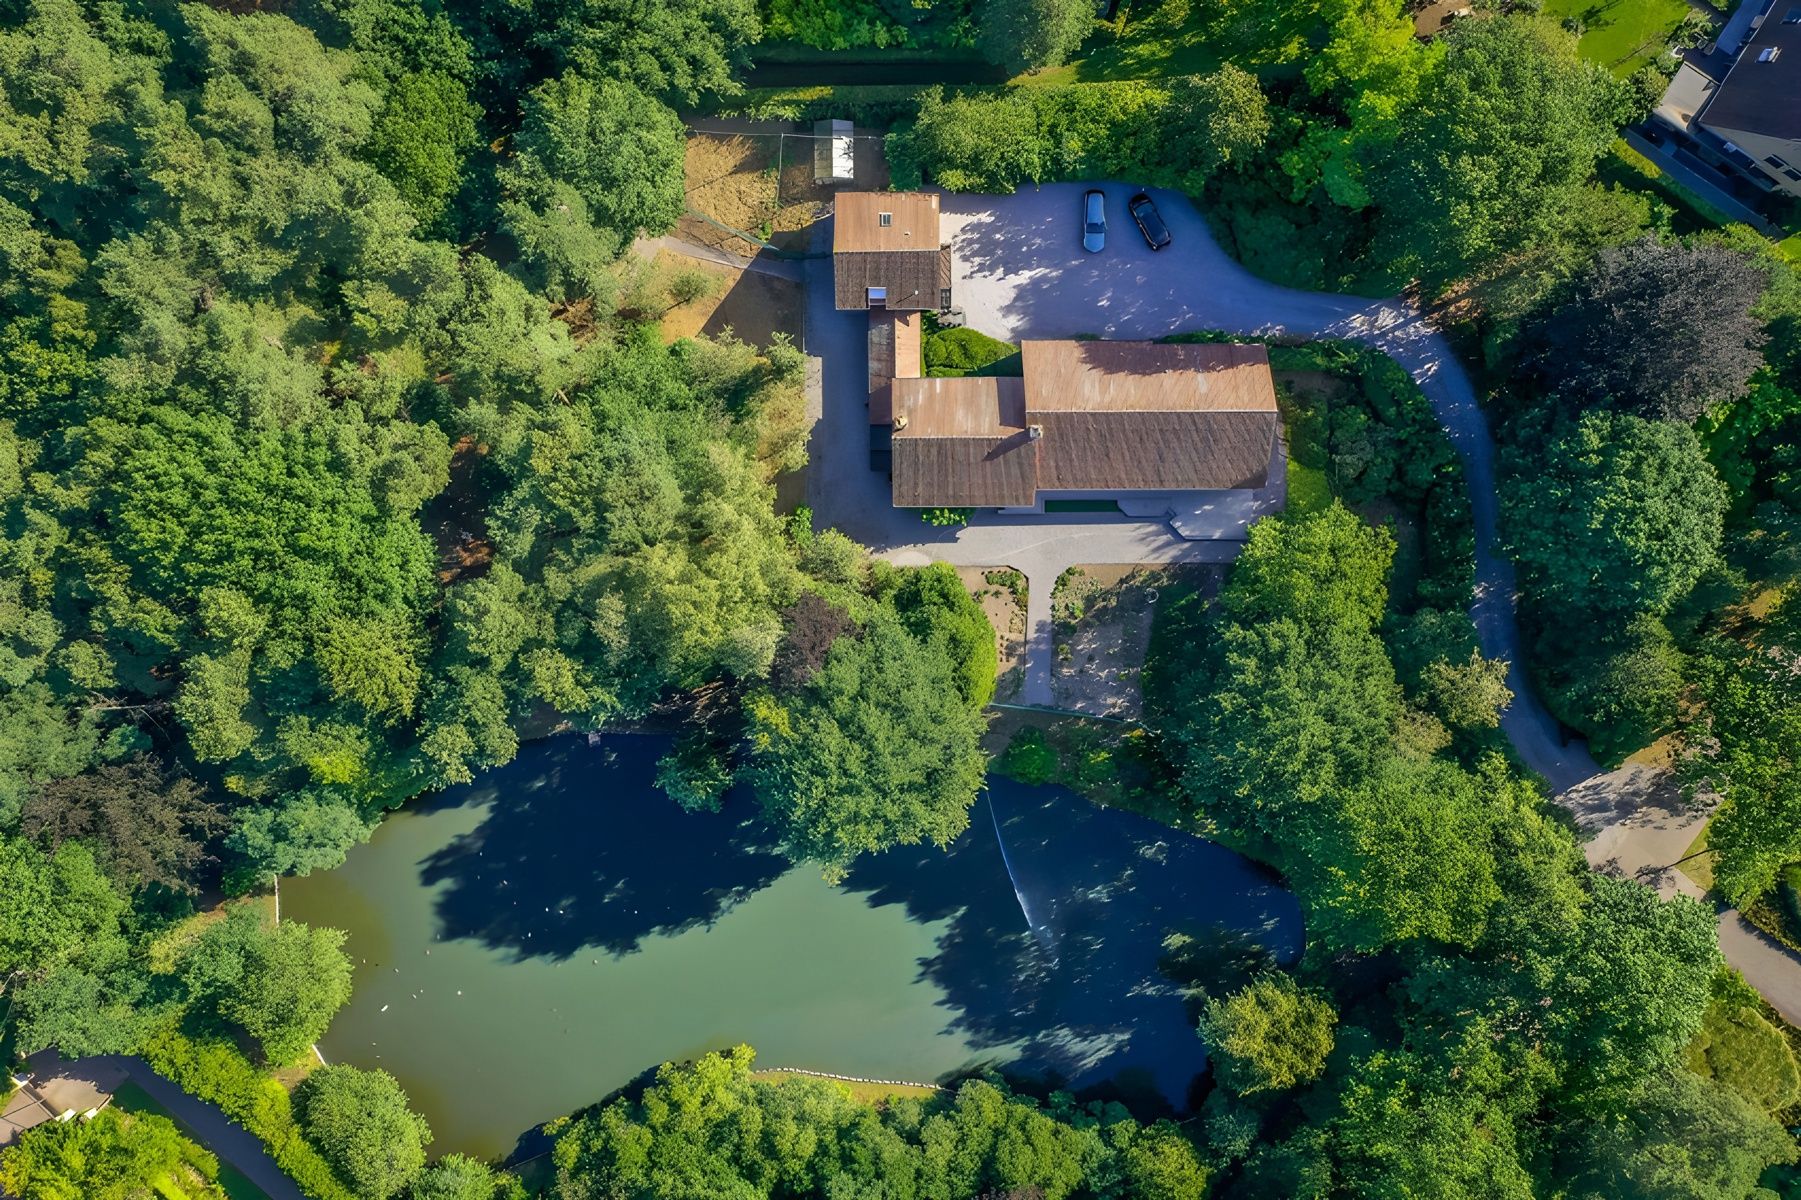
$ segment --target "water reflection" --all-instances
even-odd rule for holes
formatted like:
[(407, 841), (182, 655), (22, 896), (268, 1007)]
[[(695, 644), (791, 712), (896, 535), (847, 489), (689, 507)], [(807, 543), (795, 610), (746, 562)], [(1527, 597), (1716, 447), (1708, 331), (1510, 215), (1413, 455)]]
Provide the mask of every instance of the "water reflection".
[(430, 855), (421, 866), (421, 883), (442, 886), (434, 903), (442, 939), (471, 939), (516, 957), (566, 958), (597, 949), (616, 956), (634, 952), (647, 937), (673, 935), (714, 921), (790, 869), (748, 804), (739, 799), (725, 814), (690, 814), (654, 788), (656, 758), (643, 739), (613, 738), (594, 748), (568, 737), (547, 755), (529, 755), (485, 777), (482, 788), (453, 790), (435, 803), (439, 807), (488, 802), (491, 806), (481, 825)]

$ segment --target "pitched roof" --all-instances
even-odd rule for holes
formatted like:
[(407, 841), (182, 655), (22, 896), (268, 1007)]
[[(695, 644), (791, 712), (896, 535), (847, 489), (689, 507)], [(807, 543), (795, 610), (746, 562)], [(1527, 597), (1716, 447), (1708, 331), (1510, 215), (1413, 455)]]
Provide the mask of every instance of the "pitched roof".
[(1141, 341), (1028, 340), (1020, 343), (1029, 409), (1035, 412), (1062, 411), (1148, 412), (1153, 411), (1253, 411), (1275, 413), (1277, 408), (1265, 346), (1233, 343), (1165, 343)]
[(892, 385), (894, 418), (892, 471), (896, 506), (1026, 506), (1043, 490), (1194, 490), (1259, 487), (1265, 484), (1279, 419), (1266, 349), (1255, 345), (1128, 342), (1028, 341), (1021, 344), (1024, 379), (966, 378), (897, 380)]
[(869, 415), (872, 424), (888, 425), (892, 420), (891, 383), (895, 378), (917, 378), (921, 375), (922, 351), (922, 316), (917, 312), (900, 312), (872, 310), (869, 315), (868, 348)]
[[(843, 310), (868, 308), (868, 288), (877, 287), (887, 289), (886, 306), (891, 309), (918, 310), (939, 308), (941, 290), (950, 286), (950, 248), (939, 242), (939, 198), (935, 193), (842, 192), (835, 202), (833, 246), (835, 306)], [(890, 217), (890, 225), (880, 224), (883, 213)]]
[(900, 507), (957, 506), (1010, 507), (1031, 505), (1035, 500), (1037, 469), (1035, 448), (1025, 426), (1024, 386), (1019, 378), (896, 379), (892, 385), (895, 426), (891, 444), (894, 504)]
[[(833, 254), (880, 252), (927, 249), (936, 250), (940, 243), (940, 202), (937, 193), (911, 192), (840, 192), (834, 202)], [(890, 223), (883, 226), (880, 216), (889, 213)]]
[[(1801, 140), (1801, 10), (1801, 0), (1775, 0), (1699, 117), (1700, 124), (1721, 132), (1738, 131), (1787, 140)], [(1791, 12), (1797, 13), (1795, 21), (1788, 20)]]

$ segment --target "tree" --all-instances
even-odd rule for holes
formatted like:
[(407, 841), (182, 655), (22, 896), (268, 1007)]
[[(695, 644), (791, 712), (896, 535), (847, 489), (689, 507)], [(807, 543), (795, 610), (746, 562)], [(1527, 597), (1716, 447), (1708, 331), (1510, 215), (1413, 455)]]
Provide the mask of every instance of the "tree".
[(408, 1193), (408, 1200), (523, 1200), (523, 1190), (512, 1176), (496, 1172), (481, 1161), (459, 1154), (450, 1154), (427, 1166), (414, 1180)]
[(1085, 0), (981, 0), (977, 8), (977, 43), (985, 57), (1015, 73), (1063, 64), (1080, 45), (1094, 24), (1092, 5)]
[(1547, 673), (1552, 679), (1550, 698), (1565, 721), (1583, 732), (1599, 759), (1612, 763), (1649, 744), (1677, 725), (1686, 682), (1683, 658), (1666, 627), (1654, 617), (1643, 616), (1632, 618), (1618, 634), (1595, 639), (1591, 630), (1581, 638), (1581, 647), (1563, 655), (1549, 650), (1567, 639), (1546, 634)]
[(1472, 650), (1467, 661), (1459, 663), (1439, 658), (1427, 664), (1422, 672), (1422, 690), (1429, 706), (1447, 724), (1458, 730), (1470, 731), (1498, 728), (1501, 714), (1514, 697), (1506, 682), (1508, 662), (1483, 658), (1478, 651)]
[(1529, 461), (1517, 454), (1501, 488), (1502, 530), (1508, 551), (1518, 559), (1534, 601), (1558, 621), (1598, 620), (1604, 625), (1642, 614), (1665, 613), (1716, 560), (1727, 496), (1693, 433), (1684, 427), (1621, 414), (1594, 411), (1554, 432), (1548, 444)]
[(936, 88), (924, 94), (914, 123), (892, 131), (886, 142), (897, 186), (921, 186), (927, 177), (950, 191), (1012, 192), (1023, 183), (1046, 179), (1051, 148), (1039, 127), (1039, 115), (1031, 100), (1014, 89), (995, 99), (959, 96), (946, 100)]
[(1418, 86), (1418, 102), (1406, 105), (1390, 131), (1361, 144), (1365, 188), (1380, 214), (1372, 255), (1434, 289), (1502, 258), (1563, 236), (1598, 158), (1612, 141), (1618, 86), (1602, 69), (1576, 56), (1575, 39), (1527, 14), (1461, 22), (1445, 35), (1446, 55)]
[(685, 136), (681, 122), (669, 108), (625, 82), (595, 82), (571, 73), (539, 86), (525, 100), (520, 128), (515, 140), (516, 163), (510, 177), (530, 195), (542, 198), (555, 183), (565, 183), (582, 199), (593, 222), (628, 241), (640, 233), (661, 234), (672, 228), (686, 207), (683, 180)]
[(121, 763), (100, 765), (85, 774), (49, 782), (25, 804), (20, 831), (32, 841), (47, 842), (52, 850), (69, 841), (80, 841), (94, 851), (99, 865), (121, 888), (131, 892), (155, 884), (179, 892), (196, 892), (195, 872), (213, 859), (206, 853), (206, 843), (224, 829), (223, 812), (190, 778), (165, 774), (155, 758), (139, 754)]
[(1737, 979), (1730, 995), (1717, 995), (1707, 1010), (1701, 1028), (1685, 1051), (1686, 1066), (1697, 1075), (1717, 1082), (1764, 1112), (1779, 1114), (1801, 1100), (1801, 1069), (1783, 1033), (1757, 1010), (1757, 993)]
[(1290, 1089), (1317, 1080), (1332, 1049), (1337, 1015), (1328, 999), (1301, 989), (1289, 974), (1273, 972), (1262, 975), (1243, 988), (1221, 999), (1209, 999), (1200, 1020), (1200, 1031), (1212, 1054), (1216, 1076), (1238, 1095)]
[(877, 610), (860, 638), (840, 637), (833, 644), (820, 671), (792, 695), (758, 694), (747, 704), (752, 754), (749, 776), (765, 809), (782, 830), (785, 844), (794, 857), (819, 863), (829, 878), (841, 877), (857, 854), (928, 840), (945, 847), (964, 829), (986, 765), (979, 745), (984, 722), (958, 691), (958, 680), (942, 652), (917, 640), (889, 610)]
[(387, 1200), (407, 1187), (422, 1171), (431, 1134), (425, 1119), (409, 1109), (407, 1096), (392, 1075), (380, 1070), (366, 1070), (344, 1065), (330, 1065), (310, 1073), (295, 1090), (294, 1101), (302, 1132), (358, 1195), (373, 1200)]
[(342, 950), (343, 932), (290, 921), (276, 926), (266, 925), (253, 907), (239, 904), (228, 911), (225, 919), (208, 927), (183, 958), (179, 971), (192, 996), (256, 1039), (272, 1066), (291, 1063), (322, 1035), (332, 1016), (351, 996), (351, 964)]
[(1681, 1069), (1648, 1078), (1621, 1111), (1571, 1129), (1560, 1158), (1575, 1185), (1572, 1195), (1583, 1197), (1681, 1197), (1688, 1200), (1739, 1200), (1755, 1194), (1760, 1174), (1771, 1164), (1795, 1161), (1796, 1145), (1779, 1124), (1732, 1092)]
[(79, 843), (65, 844), (48, 857), (25, 841), (0, 835), (0, 978), (18, 971), (34, 975), (75, 957), (97, 939), (115, 932), (125, 903), (98, 868), (91, 853)]
[(1526, 356), (1554, 392), (1581, 408), (1602, 404), (1651, 419), (1692, 422), (1709, 407), (1743, 397), (1750, 376), (1762, 365), (1763, 321), (1752, 314), (1768, 283), (1768, 275), (1750, 256), (1713, 242), (1667, 243), (1649, 237), (1625, 246), (1606, 248), (1530, 326)]
[(191, 1166), (206, 1182), (215, 1178), (218, 1167), (214, 1156), (181, 1136), (171, 1119), (150, 1113), (125, 1114), (118, 1107), (107, 1107), (88, 1119), (45, 1123), (27, 1131), (0, 1154), (0, 1187), (17, 1200), (134, 1200), (153, 1195), (167, 1195), (164, 1185), (185, 1183), (178, 1173)]
[(959, 692), (971, 709), (986, 708), (994, 693), (998, 654), (995, 632), (979, 602), (970, 593), (949, 563), (938, 563), (905, 572), (890, 599), (893, 609), (914, 637), (948, 659), (955, 672)]
[(1568, 935), (1553, 931), (1556, 981), (1549, 989), (1548, 1029), (1563, 1072), (1563, 1086), (1573, 1108), (1619, 1112), (1634, 1088), (1676, 1062), (1702, 1025), (1714, 976), (1722, 966), (1712, 910), (1682, 895), (1665, 901), (1636, 881), (1596, 875), (1592, 883), (1592, 895), (1578, 928)]
[(371, 161), (391, 180), (421, 226), (434, 230), (443, 222), (461, 183), (464, 156), (479, 142), (477, 124), (481, 111), (470, 101), (462, 81), (435, 71), (408, 73), (391, 86), (373, 128), (368, 151)]
[(1208, 178), (1227, 165), (1246, 162), (1261, 149), (1272, 128), (1267, 102), (1254, 75), (1230, 63), (1209, 74), (1180, 77), (1171, 81), (1162, 132), (1165, 144), (1160, 155), (1168, 162), (1180, 164), (1177, 183), (1190, 194), (1198, 194)]

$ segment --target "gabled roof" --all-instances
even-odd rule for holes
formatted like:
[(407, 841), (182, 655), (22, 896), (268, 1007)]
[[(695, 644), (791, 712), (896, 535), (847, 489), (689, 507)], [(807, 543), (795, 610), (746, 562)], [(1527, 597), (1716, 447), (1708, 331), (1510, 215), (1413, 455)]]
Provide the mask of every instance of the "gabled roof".
[(1027, 341), (1022, 344), (1023, 379), (950, 378), (894, 381), (892, 471), (896, 506), (1028, 506), (1038, 491), (1174, 491), (1249, 488), (1265, 485), (1279, 420), (1266, 349), (1255, 345), (1130, 342)]
[(951, 263), (949, 246), (941, 245), (939, 229), (939, 197), (936, 193), (842, 192), (835, 201), (833, 245), (835, 306), (842, 310), (867, 308), (870, 288), (886, 288), (885, 306), (891, 309), (918, 310), (939, 308), (942, 289), (950, 287)]
[[(937, 193), (913, 192), (840, 192), (834, 202), (833, 254), (841, 254), (923, 250), (936, 251), (940, 244), (940, 205)], [(888, 214), (889, 224), (882, 224), (882, 214)]]
[(894, 432), (892, 441), (894, 504), (900, 507), (961, 506), (990, 507), (1029, 506), (1035, 502), (1037, 468), (1035, 450), (1025, 425), (1024, 385), (1019, 378), (964, 378), (896, 379), (892, 386)]
[(1801, 0), (1775, 0), (1698, 119), (1701, 124), (1715, 130), (1751, 133), (1786, 140), (1801, 140)]

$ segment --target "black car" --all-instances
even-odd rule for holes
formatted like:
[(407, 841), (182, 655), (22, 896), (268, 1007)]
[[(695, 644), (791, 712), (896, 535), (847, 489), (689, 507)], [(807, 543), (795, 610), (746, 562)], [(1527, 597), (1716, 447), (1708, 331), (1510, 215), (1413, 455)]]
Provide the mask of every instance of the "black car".
[(1128, 211), (1153, 251), (1161, 249), (1169, 245), (1172, 239), (1169, 231), (1160, 216), (1151, 197), (1145, 193), (1139, 193), (1128, 203)]

